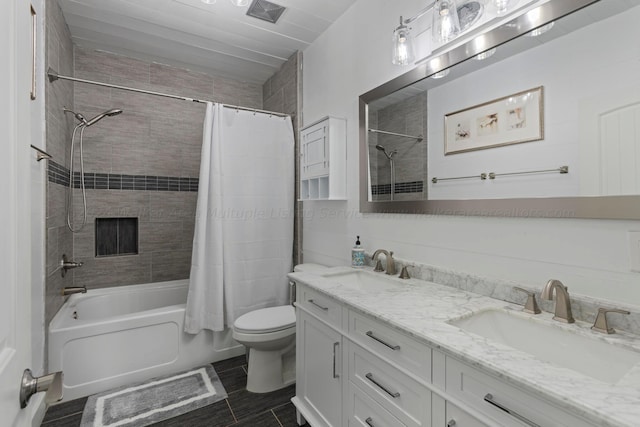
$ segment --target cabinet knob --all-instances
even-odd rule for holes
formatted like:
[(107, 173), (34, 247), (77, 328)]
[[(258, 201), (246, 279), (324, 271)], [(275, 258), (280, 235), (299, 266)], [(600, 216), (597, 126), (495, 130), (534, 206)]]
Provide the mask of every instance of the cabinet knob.
[(456, 426), (456, 422), (455, 419), (452, 419), (447, 422), (447, 427), (452, 427)]

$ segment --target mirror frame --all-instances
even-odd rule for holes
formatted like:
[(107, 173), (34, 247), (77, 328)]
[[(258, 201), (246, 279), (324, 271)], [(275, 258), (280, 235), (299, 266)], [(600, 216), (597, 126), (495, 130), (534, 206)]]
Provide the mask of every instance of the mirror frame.
[[(452, 49), (441, 54), (428, 57), (412, 70), (364, 94), (359, 97), (359, 181), (360, 213), (389, 213), (513, 217), (558, 218), (614, 219), (640, 220), (640, 196), (633, 195), (615, 196), (576, 196), (572, 197), (444, 200), (390, 201), (368, 201), (369, 190), (368, 103), (406, 87), (431, 75), (469, 59), (482, 52), (505, 43), (532, 30), (601, 0), (550, 0), (550, 1), (518, 16), (506, 23)], [(483, 43), (475, 42), (479, 37), (483, 38)]]

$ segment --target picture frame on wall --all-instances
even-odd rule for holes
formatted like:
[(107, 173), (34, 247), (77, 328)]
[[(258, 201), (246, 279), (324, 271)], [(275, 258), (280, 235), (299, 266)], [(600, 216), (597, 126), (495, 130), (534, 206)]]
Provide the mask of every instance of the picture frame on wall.
[(543, 86), (534, 88), (503, 97), (454, 112), (445, 115), (445, 155), (455, 154), (539, 140), (544, 138)]

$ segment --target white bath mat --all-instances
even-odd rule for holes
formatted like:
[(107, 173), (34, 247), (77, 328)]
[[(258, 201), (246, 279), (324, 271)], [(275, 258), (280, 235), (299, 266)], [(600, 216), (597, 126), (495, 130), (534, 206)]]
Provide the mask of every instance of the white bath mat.
[(81, 427), (140, 427), (178, 416), (191, 411), (211, 404), (226, 398), (227, 394), (215, 371), (212, 366), (208, 365), (190, 370), (179, 374), (155, 378), (145, 382), (126, 386), (90, 396), (87, 401), (82, 416)]

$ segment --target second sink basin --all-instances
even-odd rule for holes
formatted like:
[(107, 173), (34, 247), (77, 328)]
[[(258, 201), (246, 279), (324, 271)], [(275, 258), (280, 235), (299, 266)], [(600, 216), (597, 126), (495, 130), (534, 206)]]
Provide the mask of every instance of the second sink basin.
[(328, 274), (322, 276), (326, 278), (347, 287), (365, 291), (383, 291), (392, 289), (398, 285), (391, 279), (384, 277), (384, 274), (368, 272), (361, 270), (353, 270), (344, 272)]
[(472, 333), (525, 352), (543, 361), (549, 362), (578, 372), (588, 376), (614, 385), (640, 361), (640, 353), (593, 338), (589, 338), (532, 318), (525, 318), (516, 313), (509, 313), (503, 310), (495, 309), (479, 312), (467, 317), (459, 318), (448, 323)]

